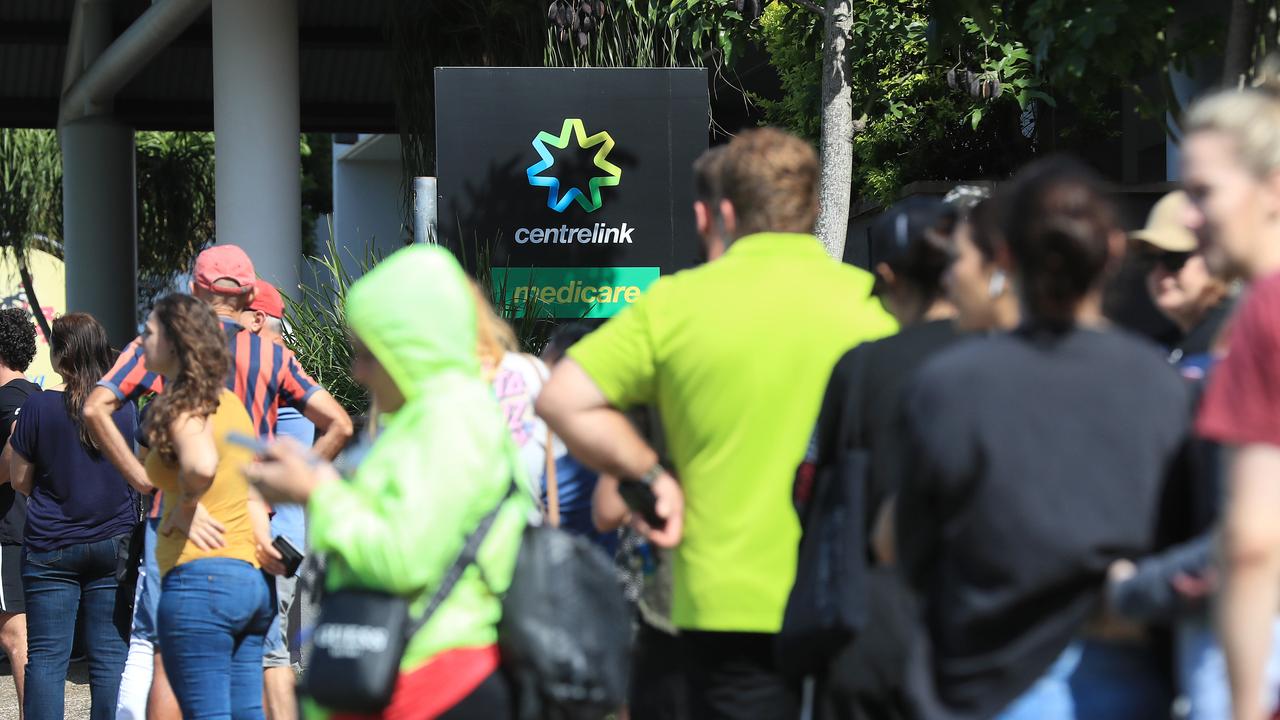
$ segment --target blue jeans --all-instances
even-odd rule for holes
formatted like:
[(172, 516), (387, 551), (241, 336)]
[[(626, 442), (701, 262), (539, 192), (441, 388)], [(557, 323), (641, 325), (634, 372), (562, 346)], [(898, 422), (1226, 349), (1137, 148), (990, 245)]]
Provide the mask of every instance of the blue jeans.
[(161, 578), (155, 554), (157, 535), (160, 518), (147, 518), (146, 522), (143, 563), (140, 569), (135, 598), (134, 613), (131, 635), (151, 642), (154, 646), (158, 646), (158, 635), (156, 627), (156, 617), (161, 586)]
[(225, 558), (210, 558), (191, 561), (173, 568), (164, 576), (157, 617), (165, 670), (186, 720), (226, 719), (257, 720), (262, 718), (262, 666), (264, 638), (275, 610), (274, 591), (261, 571), (244, 561)]
[(64, 714), (64, 685), (73, 644), (77, 614), (81, 614), (86, 648), (89, 658), (92, 709), (91, 720), (109, 720), (114, 717), (118, 691), (128, 649), (129, 636), (128, 597), (120, 597), (116, 574), (121, 551), (127, 552), (129, 535), (89, 543), (77, 544), (54, 551), (25, 553), (22, 573), (27, 610), (28, 654), (24, 708), (25, 716), (31, 720), (60, 720)]
[(1172, 700), (1171, 690), (1164, 681), (1160, 661), (1144, 644), (1109, 642), (1089, 639), (1072, 642), (1036, 683), (997, 715), (997, 720), (1162, 720), (1168, 719)]

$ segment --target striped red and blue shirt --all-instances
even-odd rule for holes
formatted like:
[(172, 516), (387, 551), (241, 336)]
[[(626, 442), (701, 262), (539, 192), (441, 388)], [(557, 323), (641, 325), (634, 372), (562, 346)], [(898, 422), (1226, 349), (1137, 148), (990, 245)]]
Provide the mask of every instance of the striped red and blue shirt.
[[(266, 341), (230, 319), (220, 318), (233, 361), (225, 386), (242, 400), (260, 437), (266, 439), (273, 438), (278, 406), (288, 405), (302, 411), (307, 401), (320, 387), (301, 367), (292, 352), (278, 343)], [(111, 390), (122, 402), (133, 402), (148, 394), (162, 392), (163, 378), (145, 367), (141, 337), (129, 343), (112, 368), (97, 385)], [(159, 517), (160, 499), (158, 491), (152, 503), (151, 518)]]
[[(233, 363), (225, 385), (242, 400), (260, 438), (272, 439), (279, 405), (288, 405), (302, 411), (309, 398), (321, 388), (303, 369), (292, 352), (280, 344), (265, 340), (231, 320), (221, 317)], [(111, 390), (121, 401), (134, 401), (147, 394), (162, 392), (163, 378), (145, 367), (142, 340), (138, 337), (126, 347), (111, 370), (97, 385)]]

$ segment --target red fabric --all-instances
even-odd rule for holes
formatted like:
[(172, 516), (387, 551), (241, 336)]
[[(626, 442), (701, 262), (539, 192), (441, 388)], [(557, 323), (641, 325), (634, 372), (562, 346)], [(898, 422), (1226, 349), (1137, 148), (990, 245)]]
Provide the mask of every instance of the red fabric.
[[(236, 245), (216, 245), (201, 252), (196, 259), (193, 276), (193, 281), (196, 286), (214, 293), (229, 295), (239, 295), (248, 292), (254, 285), (256, 277), (252, 263), (245, 251)], [(238, 287), (233, 289), (216, 286), (216, 282), (224, 279), (232, 280)]]
[(281, 319), (284, 313), (284, 303), (282, 297), (276, 288), (268, 282), (260, 279), (255, 282), (254, 291), (254, 297), (247, 309), (254, 311), (260, 311), (272, 318)]
[(1280, 272), (1256, 282), (1245, 299), (1230, 328), (1228, 354), (1211, 373), (1197, 421), (1197, 431), (1201, 436), (1224, 444), (1241, 445), (1260, 443), (1280, 446)]
[(811, 499), (816, 471), (816, 466), (814, 462), (807, 460), (798, 466), (795, 480), (793, 486), (793, 502), (798, 511), (806, 507)]
[(497, 645), (478, 648), (459, 648), (443, 652), (412, 672), (400, 675), (390, 704), (380, 716), (366, 716), (347, 714), (333, 714), (332, 720), (432, 720), (455, 706), (469, 695), (499, 668), (500, 660)]

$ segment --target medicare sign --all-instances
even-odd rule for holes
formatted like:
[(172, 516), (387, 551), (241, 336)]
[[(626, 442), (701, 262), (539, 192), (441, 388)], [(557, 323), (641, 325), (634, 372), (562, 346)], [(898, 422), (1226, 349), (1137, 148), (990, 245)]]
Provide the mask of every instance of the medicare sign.
[(471, 262), (492, 265), (494, 284), (510, 307), (556, 317), (608, 317), (635, 300), (659, 276), (691, 265), (699, 253), (691, 208), (693, 197), (691, 164), (706, 147), (708, 114), (707, 75), (700, 69), (440, 68), (436, 69), (438, 226), (442, 239)]

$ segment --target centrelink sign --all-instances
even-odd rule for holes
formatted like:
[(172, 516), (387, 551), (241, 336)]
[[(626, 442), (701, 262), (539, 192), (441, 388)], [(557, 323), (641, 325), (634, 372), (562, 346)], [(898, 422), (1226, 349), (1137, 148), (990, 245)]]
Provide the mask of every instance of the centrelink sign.
[(435, 77), (439, 232), (445, 242), (472, 261), (491, 264), (493, 283), (510, 307), (561, 318), (608, 317), (635, 300), (661, 275), (692, 265), (699, 252), (692, 212), (693, 192), (691, 164), (706, 147), (709, 110), (705, 69), (437, 68)]

